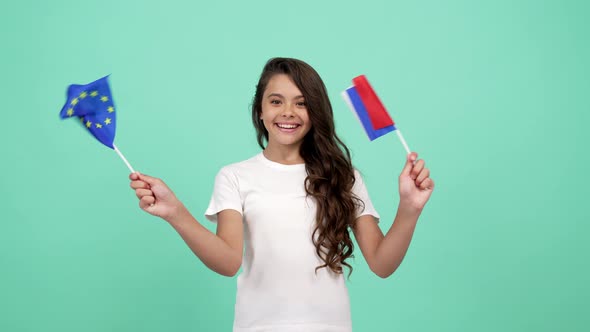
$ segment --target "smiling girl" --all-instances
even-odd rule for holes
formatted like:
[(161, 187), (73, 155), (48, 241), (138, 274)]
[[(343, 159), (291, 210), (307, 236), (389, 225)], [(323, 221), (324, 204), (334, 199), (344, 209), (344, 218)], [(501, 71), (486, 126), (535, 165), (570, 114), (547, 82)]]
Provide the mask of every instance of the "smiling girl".
[(359, 172), (353, 168), (348, 148), (336, 135), (332, 109), (323, 81), (314, 69), (298, 59), (275, 58), (268, 61), (262, 72), (253, 101), (252, 118), (261, 152), (247, 160), (223, 167), (216, 176), (213, 194), (204, 216), (218, 225), (215, 235), (198, 222), (160, 179), (137, 173), (130, 174), (131, 186), (135, 191), (142, 209), (167, 221), (181, 236), (197, 257), (213, 271), (226, 276), (233, 276), (242, 268), (238, 279), (233, 331), (245, 332), (262, 331), (315, 331), (338, 332), (352, 330), (349, 298), (342, 267), (352, 268), (346, 261), (353, 253), (352, 231), (370, 268), (376, 275), (385, 278), (392, 274), (400, 264), (408, 248), (418, 219), (435, 186), (423, 160), (417, 160), (417, 153), (410, 153), (399, 177), (400, 200), (394, 222), (385, 236), (378, 225), (379, 214), (375, 211)]

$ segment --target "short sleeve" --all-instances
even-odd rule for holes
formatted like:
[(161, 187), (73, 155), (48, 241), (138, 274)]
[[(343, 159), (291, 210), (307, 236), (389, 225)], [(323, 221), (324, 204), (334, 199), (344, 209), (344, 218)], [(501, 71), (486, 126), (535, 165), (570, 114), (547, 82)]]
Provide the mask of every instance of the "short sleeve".
[(364, 215), (372, 215), (378, 223), (380, 218), (380, 217), (373, 205), (364, 182), (362, 177), (359, 172), (355, 168), (354, 172), (355, 176), (355, 183), (352, 190), (355, 195), (364, 203), (364, 209), (363, 206), (358, 206), (356, 218), (358, 218)]
[(217, 222), (217, 213), (227, 209), (232, 209), (237, 211), (243, 215), (243, 212), (241, 198), (239, 190), (239, 184), (237, 176), (228, 168), (224, 166), (218, 173), (215, 179), (214, 187), (211, 199), (208, 207), (205, 213), (205, 217), (212, 222)]

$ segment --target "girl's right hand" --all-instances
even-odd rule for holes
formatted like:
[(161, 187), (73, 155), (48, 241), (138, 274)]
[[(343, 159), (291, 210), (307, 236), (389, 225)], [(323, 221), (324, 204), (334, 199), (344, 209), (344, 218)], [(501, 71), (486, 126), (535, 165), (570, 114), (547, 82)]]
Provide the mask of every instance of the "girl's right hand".
[(174, 194), (162, 180), (135, 172), (137, 173), (131, 173), (129, 177), (131, 181), (130, 185), (132, 189), (134, 189), (139, 200), (139, 205), (141, 209), (151, 214), (162, 218), (168, 221), (180, 212), (184, 205), (178, 200)]

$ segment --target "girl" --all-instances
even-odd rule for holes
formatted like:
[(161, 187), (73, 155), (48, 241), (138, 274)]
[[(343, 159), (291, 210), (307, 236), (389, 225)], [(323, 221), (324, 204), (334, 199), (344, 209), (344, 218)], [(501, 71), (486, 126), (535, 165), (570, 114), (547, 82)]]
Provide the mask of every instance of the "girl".
[(130, 174), (131, 186), (135, 191), (142, 209), (167, 221), (180, 235), (198, 258), (212, 270), (226, 276), (234, 276), (241, 267), (243, 271), (238, 277), (233, 331), (243, 332), (264, 331), (317, 331), (336, 332), (352, 330), (349, 299), (342, 268), (352, 269), (346, 260), (352, 255), (353, 245), (349, 230), (354, 234), (363, 255), (374, 273), (383, 278), (392, 274), (400, 264), (408, 248), (418, 218), (435, 187), (423, 160), (417, 160), (417, 153), (410, 154), (399, 178), (400, 200), (395, 220), (385, 237), (378, 225), (379, 216), (372, 204), (361, 176), (352, 166), (349, 151), (335, 133), (332, 108), (323, 82), (315, 70), (299, 59), (275, 58), (268, 61), (262, 72), (253, 101), (252, 118), (262, 152), (247, 160), (224, 167), (217, 174), (210, 204), (205, 213), (206, 218), (218, 224), (215, 235), (199, 223), (161, 180), (138, 173)]

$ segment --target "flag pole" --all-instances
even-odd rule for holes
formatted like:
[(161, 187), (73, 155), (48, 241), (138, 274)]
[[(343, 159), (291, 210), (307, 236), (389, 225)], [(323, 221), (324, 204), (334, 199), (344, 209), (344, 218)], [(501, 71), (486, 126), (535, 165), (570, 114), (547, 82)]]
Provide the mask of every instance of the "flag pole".
[(124, 162), (128, 168), (131, 172), (131, 173), (135, 173), (134, 169), (131, 166), (127, 160), (124, 156), (114, 144), (113, 143), (113, 147), (115, 151), (120, 157)]
[(404, 138), (399, 129), (398, 129), (396, 130), (395, 130), (399, 138), (407, 153), (408, 154), (412, 153), (411, 152)]

